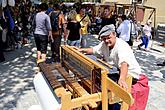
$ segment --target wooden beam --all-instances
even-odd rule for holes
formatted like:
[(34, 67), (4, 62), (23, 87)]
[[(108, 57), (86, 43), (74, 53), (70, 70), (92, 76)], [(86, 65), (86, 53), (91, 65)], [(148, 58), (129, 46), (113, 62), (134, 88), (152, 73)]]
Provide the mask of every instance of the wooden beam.
[(134, 100), (131, 94), (125, 90), (116, 83), (109, 78), (107, 78), (107, 89), (114, 93), (116, 94), (114, 95), (117, 95), (120, 99), (121, 97), (122, 101), (126, 102), (128, 105), (132, 105), (134, 101)]
[(101, 84), (102, 88), (101, 86), (102, 90), (102, 110), (108, 110), (108, 93), (107, 88), (108, 84), (107, 86), (107, 79), (106, 81), (107, 77), (107, 74), (106, 73), (102, 73), (101, 78)]
[(94, 68), (95, 65), (96, 68), (100, 68), (103, 70), (101, 71), (106, 71), (108, 74), (108, 70), (102, 65), (101, 65), (88, 57), (81, 53), (71, 46), (66, 45), (62, 45), (64, 46), (60, 46), (64, 49), (68, 49), (66, 50), (68, 51), (74, 56), (78, 58), (80, 58), (78, 59), (85, 63), (87, 63), (87, 66), (91, 66), (91, 68)]
[(84, 105), (88, 105), (92, 107), (92, 108), (96, 108), (97, 106), (96, 102), (100, 102), (101, 100), (101, 93), (99, 92), (100, 93), (95, 93), (93, 94), (80, 97), (73, 99), (72, 100), (72, 106), (73, 108), (72, 109), (76, 108), (81, 107)]
[(97, 59), (97, 61), (101, 62), (101, 63), (111, 69), (113, 68), (113, 66), (104, 61), (100, 59)]

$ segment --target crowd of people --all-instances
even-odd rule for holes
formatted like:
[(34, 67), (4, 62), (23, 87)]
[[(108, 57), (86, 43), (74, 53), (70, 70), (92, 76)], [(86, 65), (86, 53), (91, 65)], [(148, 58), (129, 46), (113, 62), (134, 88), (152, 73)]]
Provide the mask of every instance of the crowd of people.
[(28, 40), (30, 39), (31, 33), (32, 32), (31, 27), (31, 22), (35, 13), (36, 13), (36, 7), (32, 5), (31, 1), (30, 0), (26, 0), (26, 2), (23, 0), (20, 1), (16, 0), (14, 6), (10, 6), (9, 4), (6, 4), (6, 6), (1, 8), (0, 11), (0, 30), (1, 34), (0, 39), (0, 54), (4, 57), (0, 57), (0, 59), (3, 58), (0, 61), (4, 61), (5, 59), (4, 55), (3, 54), (4, 51), (12, 51), (16, 49), (23, 47), (21, 46), (29, 42)]
[[(61, 43), (61, 38), (64, 37), (64, 42), (68, 44), (69, 45), (80, 47), (87, 47), (87, 39), (94, 30), (95, 34), (97, 34), (102, 27), (109, 24), (114, 24), (117, 34), (118, 37), (124, 39), (131, 47), (133, 44), (132, 36), (134, 35), (138, 40), (140, 38), (136, 36), (141, 36), (143, 35), (139, 35), (143, 32), (144, 29), (139, 25), (133, 21), (128, 16), (124, 15), (118, 15), (112, 10), (107, 6), (102, 10), (103, 9), (99, 8), (96, 16), (91, 14), (91, 9), (87, 7), (78, 7), (74, 6), (70, 8), (67, 7), (61, 3), (62, 4), (55, 4), (51, 2), (49, 3), (48, 4), (48, 8), (45, 13), (46, 14), (48, 15), (48, 19), (50, 19), (52, 36), (53, 36), (51, 41), (55, 41), (51, 43), (52, 58), (57, 59), (58, 59), (59, 62), (60, 54), (59, 56), (60, 50), (59, 50)], [(40, 5), (34, 5), (30, 0), (26, 0), (26, 3), (24, 0), (22, 1), (17, 1), (14, 7), (7, 6), (3, 8), (1, 16), (1, 20), (0, 20), (2, 37), (1, 44), (2, 44), (0, 49), (2, 54), (4, 50), (5, 51), (8, 51), (20, 48), (25, 44), (29, 42), (34, 33), (36, 33), (36, 30), (34, 29), (36, 26), (35, 18), (37, 13), (41, 12), (41, 8)], [(148, 44), (151, 34), (148, 38), (143, 36), (142, 38), (143, 43), (138, 46), (138, 49), (141, 49), (141, 46), (145, 45), (145, 50), (147, 51)], [(146, 25), (145, 24), (145, 33), (147, 33), (146, 31), (151, 32), (151, 25)], [(57, 32), (57, 27), (54, 26), (58, 24), (59, 27)], [(93, 30), (92, 24), (96, 24)], [(58, 19), (54, 23), (54, 18)], [(5, 58), (2, 57), (2, 62)], [(147, 30), (146, 28), (148, 26)]]

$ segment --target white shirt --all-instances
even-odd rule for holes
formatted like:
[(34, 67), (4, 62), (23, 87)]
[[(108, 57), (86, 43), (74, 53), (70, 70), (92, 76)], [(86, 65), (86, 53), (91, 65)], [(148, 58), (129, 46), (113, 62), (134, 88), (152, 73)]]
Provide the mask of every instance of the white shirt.
[(117, 33), (120, 34), (119, 37), (120, 38), (124, 40), (125, 41), (129, 41), (130, 37), (131, 25), (130, 21), (128, 20), (124, 20), (119, 26), (117, 29)]
[(119, 68), (120, 68), (122, 62), (126, 62), (128, 65), (128, 74), (129, 74), (135, 78), (139, 79), (139, 74), (143, 74), (141, 73), (141, 69), (134, 55), (132, 50), (126, 42), (119, 38), (116, 38), (116, 42), (114, 48), (110, 50), (109, 51), (109, 47), (103, 42), (102, 42), (98, 45), (93, 47), (93, 53), (96, 54), (101, 54), (107, 62), (111, 60), (113, 61), (114, 65), (115, 66)]
[(151, 27), (147, 25), (144, 25), (143, 30), (144, 34), (149, 37), (151, 36)]

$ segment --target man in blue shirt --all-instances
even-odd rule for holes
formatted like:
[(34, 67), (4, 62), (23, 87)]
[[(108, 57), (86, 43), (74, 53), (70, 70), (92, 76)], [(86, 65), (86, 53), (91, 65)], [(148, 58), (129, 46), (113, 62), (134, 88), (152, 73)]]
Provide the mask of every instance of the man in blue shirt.
[(51, 2), (49, 2), (47, 12), (46, 10), (46, 14), (50, 15), (49, 14), (52, 10), (53, 12), (53, 3)]

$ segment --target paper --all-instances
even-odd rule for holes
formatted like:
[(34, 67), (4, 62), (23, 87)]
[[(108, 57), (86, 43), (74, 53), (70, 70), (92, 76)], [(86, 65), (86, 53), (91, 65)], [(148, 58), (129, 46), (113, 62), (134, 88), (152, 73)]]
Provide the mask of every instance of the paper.
[(41, 106), (43, 110), (60, 110), (61, 106), (60, 101), (60, 97), (59, 99), (51, 89), (49, 84), (48, 84), (46, 80), (42, 74), (43, 73), (37, 73), (39, 74), (35, 74), (37, 75), (35, 76), (33, 81), (37, 95), (39, 99)]

